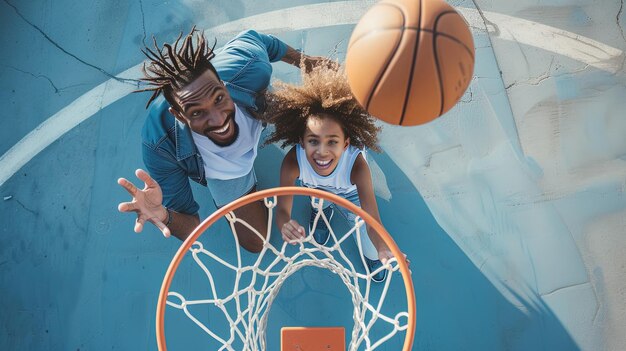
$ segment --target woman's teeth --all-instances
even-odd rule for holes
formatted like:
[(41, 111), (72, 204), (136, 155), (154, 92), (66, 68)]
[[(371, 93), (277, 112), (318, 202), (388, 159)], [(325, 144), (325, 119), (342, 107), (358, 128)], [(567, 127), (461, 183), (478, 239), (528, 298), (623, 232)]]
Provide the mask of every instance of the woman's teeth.
[(329, 165), (331, 161), (332, 160), (321, 161), (323, 160), (315, 160), (316, 164), (321, 167), (324, 167)]

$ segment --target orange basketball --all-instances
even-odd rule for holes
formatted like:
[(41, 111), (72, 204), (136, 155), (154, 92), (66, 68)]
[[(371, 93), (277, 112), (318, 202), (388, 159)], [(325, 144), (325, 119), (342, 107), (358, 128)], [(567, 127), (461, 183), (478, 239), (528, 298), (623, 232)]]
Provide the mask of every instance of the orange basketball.
[(442, 0), (382, 0), (367, 11), (355, 27), (349, 42), (345, 65), (349, 83), (356, 98), (370, 114), (391, 124), (408, 126), (426, 123), (438, 117), (453, 107), (463, 95), (471, 80), (474, 66), (474, 47), (472, 35), (463, 17), (452, 7)]

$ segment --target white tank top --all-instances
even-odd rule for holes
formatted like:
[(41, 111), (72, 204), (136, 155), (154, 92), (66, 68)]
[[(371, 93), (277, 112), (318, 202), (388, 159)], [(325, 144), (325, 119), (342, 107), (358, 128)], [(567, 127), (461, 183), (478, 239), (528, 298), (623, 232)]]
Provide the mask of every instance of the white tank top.
[(355, 161), (359, 154), (362, 154), (365, 159), (365, 152), (359, 148), (349, 145), (342, 155), (336, 167), (330, 175), (326, 176), (322, 176), (315, 172), (306, 157), (305, 151), (298, 143), (296, 146), (296, 155), (300, 173), (299, 178), (305, 187), (318, 188), (336, 194), (346, 194), (356, 190), (356, 185), (352, 184), (350, 179), (353, 166)]
[(236, 141), (231, 145), (224, 147), (220, 147), (203, 135), (196, 133), (192, 131), (192, 136), (195, 144), (202, 158), (204, 164), (205, 176), (210, 179), (228, 180), (244, 176), (252, 170), (254, 161), (257, 154), (258, 145), (262, 130), (262, 122), (250, 116), (235, 104), (235, 121), (239, 129), (239, 133)]

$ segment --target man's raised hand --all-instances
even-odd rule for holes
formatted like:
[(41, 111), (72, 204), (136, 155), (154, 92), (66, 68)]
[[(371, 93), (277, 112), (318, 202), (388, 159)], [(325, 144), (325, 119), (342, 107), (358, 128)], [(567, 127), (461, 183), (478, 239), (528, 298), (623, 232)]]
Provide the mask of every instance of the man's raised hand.
[(157, 182), (148, 175), (148, 173), (141, 169), (137, 169), (135, 175), (146, 184), (143, 189), (137, 188), (133, 183), (124, 178), (118, 178), (118, 184), (128, 191), (133, 198), (131, 202), (123, 202), (118, 205), (119, 212), (133, 212), (138, 213), (134, 230), (137, 233), (141, 232), (146, 221), (150, 222), (159, 228), (165, 237), (169, 237), (171, 234), (170, 230), (164, 223), (168, 218), (167, 210), (162, 205), (162, 192), (160, 187)]
[(305, 56), (302, 64), (304, 67), (306, 73), (310, 73), (314, 68), (319, 66), (334, 70), (338, 70), (339, 66), (338, 62), (325, 57), (313, 56)]

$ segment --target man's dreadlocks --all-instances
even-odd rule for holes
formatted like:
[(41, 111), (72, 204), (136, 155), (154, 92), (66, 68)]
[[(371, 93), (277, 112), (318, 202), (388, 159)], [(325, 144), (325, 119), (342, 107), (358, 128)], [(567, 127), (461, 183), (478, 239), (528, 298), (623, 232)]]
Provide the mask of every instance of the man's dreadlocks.
[[(218, 73), (210, 61), (215, 55), (214, 50), (216, 42), (210, 48), (202, 31), (196, 30), (195, 25), (182, 41), (182, 46), (178, 47), (184, 34), (179, 35), (173, 46), (166, 43), (159, 47), (153, 35), (154, 50), (146, 46), (141, 50), (150, 61), (147, 66), (144, 62), (143, 69), (145, 77), (140, 80), (148, 83), (152, 87), (136, 91), (138, 92), (149, 91), (154, 91), (146, 106), (147, 107), (161, 92), (172, 107), (180, 109), (174, 98), (173, 93), (189, 84), (209, 69), (219, 78)], [(194, 44), (194, 33), (196, 39)]]

